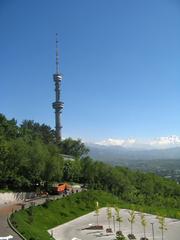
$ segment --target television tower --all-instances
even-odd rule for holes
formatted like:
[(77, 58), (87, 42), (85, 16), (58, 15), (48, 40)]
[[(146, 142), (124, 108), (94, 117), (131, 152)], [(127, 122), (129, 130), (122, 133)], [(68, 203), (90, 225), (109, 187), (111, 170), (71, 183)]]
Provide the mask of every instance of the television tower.
[(53, 74), (53, 78), (55, 85), (55, 102), (53, 102), (52, 106), (55, 111), (55, 123), (56, 141), (58, 143), (62, 142), (61, 141), (62, 136), (61, 133), (62, 126), (61, 125), (61, 118), (60, 118), (62, 111), (64, 103), (60, 101), (60, 94), (61, 88), (62, 74), (60, 72), (59, 65), (59, 61), (58, 44), (58, 35), (56, 32), (56, 72), (57, 73)]

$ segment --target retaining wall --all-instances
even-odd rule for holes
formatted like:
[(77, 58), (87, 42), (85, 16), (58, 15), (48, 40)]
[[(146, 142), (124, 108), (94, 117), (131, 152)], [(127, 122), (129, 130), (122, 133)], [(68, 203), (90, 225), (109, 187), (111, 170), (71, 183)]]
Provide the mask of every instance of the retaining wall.
[(33, 198), (35, 197), (35, 193), (31, 192), (10, 192), (6, 193), (0, 193), (0, 205), (12, 203), (10, 202), (20, 202), (24, 200)]

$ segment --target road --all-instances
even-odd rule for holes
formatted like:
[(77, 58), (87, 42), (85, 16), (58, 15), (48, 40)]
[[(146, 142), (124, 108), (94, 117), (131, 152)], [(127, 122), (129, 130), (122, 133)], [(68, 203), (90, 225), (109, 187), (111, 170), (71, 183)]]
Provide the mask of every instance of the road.
[(15, 203), (10, 205), (5, 206), (1, 206), (0, 209), (0, 237), (3, 237), (11, 235), (14, 237), (13, 240), (19, 240), (21, 239), (9, 226), (7, 222), (7, 218), (10, 213), (12, 213), (12, 210), (15, 210), (20, 208), (19, 204)]
[[(48, 198), (39, 198), (37, 199), (33, 199), (26, 202), (25, 201), (17, 202), (12, 203), (7, 205), (1, 205), (0, 208), (0, 237), (5, 237), (9, 235), (11, 235), (14, 237), (13, 240), (19, 240), (21, 239), (18, 234), (15, 233), (9, 226), (7, 220), (7, 218), (13, 211), (18, 210), (22, 208), (22, 204), (27, 208), (32, 205), (32, 204), (37, 205), (43, 204), (46, 200)], [(60, 198), (63, 196), (50, 196), (49, 199), (55, 199)]]

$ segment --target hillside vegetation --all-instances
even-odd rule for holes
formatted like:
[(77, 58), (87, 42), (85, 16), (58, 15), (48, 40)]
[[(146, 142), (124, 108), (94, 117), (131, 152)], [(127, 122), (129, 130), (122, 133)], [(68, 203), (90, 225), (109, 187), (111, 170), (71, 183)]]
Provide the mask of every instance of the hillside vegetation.
[[(151, 173), (146, 174), (138, 171), (132, 171), (126, 168), (115, 166), (116, 167), (94, 160), (87, 156), (88, 150), (80, 140), (65, 139), (58, 146), (55, 142), (55, 138), (54, 131), (48, 126), (31, 121), (25, 120), (22, 124), (18, 125), (14, 119), (8, 121), (5, 116), (1, 114), (0, 117), (0, 189), (30, 190), (39, 191), (39, 189), (48, 190), (49, 186), (54, 182), (66, 181), (71, 182), (78, 182), (86, 184), (89, 189), (105, 190), (119, 197), (123, 200), (131, 204), (137, 204), (161, 208), (163, 207), (167, 210), (173, 207), (178, 210), (180, 207), (180, 185), (174, 181), (163, 178)], [(60, 154), (68, 154), (74, 156), (75, 161), (65, 161)]]

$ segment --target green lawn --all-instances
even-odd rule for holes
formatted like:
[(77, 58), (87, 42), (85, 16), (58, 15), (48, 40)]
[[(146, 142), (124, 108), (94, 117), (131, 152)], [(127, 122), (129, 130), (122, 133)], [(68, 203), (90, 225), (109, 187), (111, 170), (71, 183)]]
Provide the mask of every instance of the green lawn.
[(7, 193), (12, 192), (14, 191), (4, 188), (6, 189), (0, 189), (0, 193), (6, 193), (9, 192)]
[(121, 208), (133, 208), (136, 210), (141, 210), (145, 212), (162, 214), (170, 217), (174, 217), (177, 213), (177, 209), (162, 209), (151, 207), (145, 207), (134, 205), (126, 204), (121, 201), (116, 197), (109, 193), (101, 191), (97, 191), (91, 190), (92, 191), (82, 192), (59, 200), (51, 201), (41, 206), (34, 207), (14, 213), (11, 217), (12, 222), (17, 229), (28, 239), (42, 240), (50, 240), (51, 238), (47, 231), (49, 229), (69, 221), (83, 215), (88, 213), (94, 210), (96, 201), (100, 202), (99, 203), (100, 207), (104, 207), (108, 205), (108, 204), (112, 206), (117, 205)]

